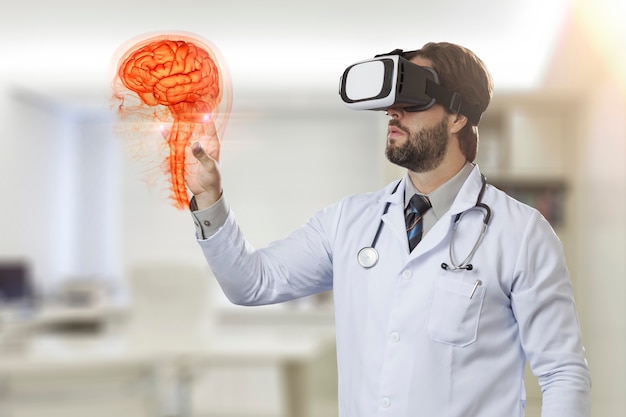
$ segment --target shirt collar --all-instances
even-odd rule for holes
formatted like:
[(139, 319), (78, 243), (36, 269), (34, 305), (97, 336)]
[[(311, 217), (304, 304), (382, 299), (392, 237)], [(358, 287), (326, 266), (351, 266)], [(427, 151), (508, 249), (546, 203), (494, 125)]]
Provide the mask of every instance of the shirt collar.
[(415, 187), (408, 176), (407, 172), (405, 180), (406, 181), (404, 200), (404, 204), (405, 210), (408, 205), (409, 201), (414, 194), (424, 195), (429, 198), (432, 206), (432, 211), (438, 219), (449, 211), (458, 193), (474, 167), (473, 163), (467, 162), (459, 172), (428, 195), (421, 193)]

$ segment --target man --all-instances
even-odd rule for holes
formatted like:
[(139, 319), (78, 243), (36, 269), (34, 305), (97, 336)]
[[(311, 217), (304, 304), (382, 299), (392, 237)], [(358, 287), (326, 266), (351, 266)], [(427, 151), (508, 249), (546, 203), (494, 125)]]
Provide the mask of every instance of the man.
[[(477, 123), (491, 99), (491, 79), (481, 60), (465, 48), (449, 43), (429, 43), (416, 52), (393, 52), (423, 69), (428, 67), (438, 74), (438, 85), (457, 98), (449, 100), (440, 98), (419, 109), (395, 102), (386, 109), (390, 117), (386, 153), (390, 161), (408, 169), (406, 175), (378, 192), (348, 197), (314, 215), (302, 228), (258, 251), (247, 244), (223, 195), (218, 164), (195, 143), (191, 149), (201, 165), (188, 179), (200, 247), (226, 295), (233, 302), (247, 306), (274, 303), (333, 289), (335, 304), (339, 383), (339, 416), (346, 417), (394, 416), (499, 417), (523, 416), (525, 400), (523, 373), (527, 359), (543, 390), (543, 417), (589, 417), (590, 383), (570, 282), (560, 242), (545, 219), (538, 212), (485, 183), (474, 161), (478, 138)], [(478, 233), (487, 224), (485, 234)]]

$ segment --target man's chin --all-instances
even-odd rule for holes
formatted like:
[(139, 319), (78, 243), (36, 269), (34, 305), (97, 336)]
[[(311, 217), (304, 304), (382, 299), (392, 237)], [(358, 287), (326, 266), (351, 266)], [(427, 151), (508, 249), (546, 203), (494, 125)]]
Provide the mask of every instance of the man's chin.
[(393, 164), (399, 166), (403, 168), (407, 168), (408, 163), (407, 165), (406, 161), (399, 158), (391, 152), (389, 152), (389, 148), (386, 149), (385, 155), (388, 161)]

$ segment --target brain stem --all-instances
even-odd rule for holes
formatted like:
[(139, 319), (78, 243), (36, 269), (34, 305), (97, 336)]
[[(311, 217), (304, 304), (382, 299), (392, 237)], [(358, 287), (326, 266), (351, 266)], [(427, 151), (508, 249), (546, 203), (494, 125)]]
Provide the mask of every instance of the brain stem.
[(169, 166), (169, 171), (171, 176), (172, 196), (174, 203), (177, 208), (183, 208), (187, 206), (188, 202), (188, 198), (185, 180), (185, 148), (189, 143), (192, 133), (192, 124), (184, 121), (175, 120), (173, 124), (172, 129), (167, 140), (170, 152), (166, 162)]

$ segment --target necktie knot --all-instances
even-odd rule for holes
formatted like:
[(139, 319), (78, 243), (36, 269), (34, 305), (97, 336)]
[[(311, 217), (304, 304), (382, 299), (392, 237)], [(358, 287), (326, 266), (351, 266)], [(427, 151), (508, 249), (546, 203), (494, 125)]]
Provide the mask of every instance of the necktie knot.
[(432, 206), (428, 197), (418, 194), (414, 194), (412, 198), (410, 199), (408, 207), (409, 212), (417, 213), (422, 215), (426, 213)]

